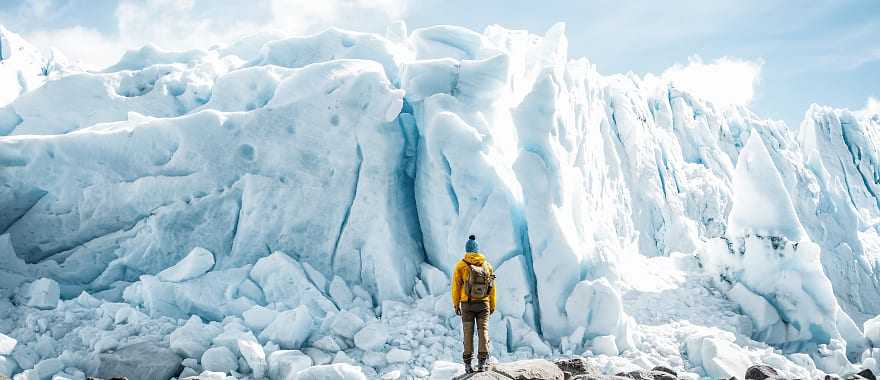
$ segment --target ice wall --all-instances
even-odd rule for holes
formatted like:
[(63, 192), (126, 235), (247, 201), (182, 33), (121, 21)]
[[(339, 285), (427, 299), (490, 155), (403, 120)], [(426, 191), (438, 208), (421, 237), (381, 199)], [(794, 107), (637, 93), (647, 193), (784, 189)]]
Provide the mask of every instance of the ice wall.
[[(332, 29), (306, 38), (261, 33), (209, 51), (170, 52), (151, 45), (127, 53), (118, 64), (99, 72), (60, 70), (41, 86), (21, 87), (17, 77), (0, 81), (19, 85), (0, 109), (0, 253), (15, 260), (18, 276), (9, 276), (10, 288), (43, 276), (59, 281), (63, 298), (75, 297), (83, 289), (113, 300), (122, 300), (123, 289), (174, 264), (197, 246), (214, 253), (216, 271), (239, 270), (279, 250), (290, 256), (321, 292), (320, 278), (362, 285), (372, 305), (434, 292), (461, 255), (465, 236), (476, 233), (488, 258), (500, 272), (513, 273), (504, 285), (514, 306), (502, 310), (511, 350), (522, 341), (542, 350), (531, 329), (554, 344), (578, 346), (596, 336), (613, 336), (619, 349), (633, 343), (625, 312), (597, 325), (586, 317), (598, 285), (612, 304), (622, 251), (652, 256), (694, 252), (709, 239), (759, 233), (812, 243), (786, 249), (820, 257), (821, 267), (810, 266), (811, 273), (825, 272), (837, 300), (821, 297), (819, 308), (830, 321), (835, 302), (858, 323), (880, 312), (880, 276), (877, 269), (877, 139), (878, 117), (812, 106), (799, 130), (759, 118), (744, 107), (716, 107), (651, 76), (601, 75), (587, 59), (568, 59), (564, 25), (557, 24), (541, 36), (491, 25), (482, 33), (448, 25), (408, 31), (398, 23), (384, 37)], [(760, 223), (731, 208), (749, 198), (778, 213)], [(772, 183), (740, 180), (751, 176), (738, 161), (760, 150), (759, 171), (772, 171)], [(3, 51), (0, 74), (21, 71), (15, 52)], [(0, 47), (21, 46), (13, 35), (0, 28)], [(835, 336), (833, 322), (812, 321), (829, 337)], [(799, 333), (770, 341), (808, 340)], [(212, 319), (231, 312), (212, 310)], [(784, 193), (786, 202), (768, 195)]]

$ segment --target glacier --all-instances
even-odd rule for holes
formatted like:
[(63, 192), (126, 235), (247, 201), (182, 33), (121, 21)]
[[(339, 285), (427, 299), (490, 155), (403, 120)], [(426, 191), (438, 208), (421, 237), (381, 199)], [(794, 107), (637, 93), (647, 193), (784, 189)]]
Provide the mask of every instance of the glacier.
[(811, 105), (799, 127), (764, 119), (742, 106), (715, 105), (651, 75), (603, 75), (585, 58), (570, 59), (564, 24), (556, 24), (542, 35), (490, 25), (481, 33), (457, 26), (434, 26), (411, 31), (397, 22), (382, 35), (331, 29), (308, 37), (263, 33), (206, 50), (168, 51), (152, 45), (127, 52), (118, 63), (100, 71), (84, 71), (55, 51), (49, 57), (0, 25), (0, 315), (0, 375), (23, 379), (83, 379), (120, 368), (119, 353), (142, 351), (144, 342), (163, 349), (173, 376), (212, 378), (449, 378), (463, 369), (455, 365), (460, 323), (448, 302), (449, 276), (469, 234), (476, 234), (499, 279), (499, 310), (490, 321), (494, 360), (584, 355), (607, 374), (665, 365), (690, 378), (741, 377), (751, 363), (764, 363), (795, 379), (880, 369), (877, 320), (880, 309), (880, 211), (878, 154), (880, 115)]

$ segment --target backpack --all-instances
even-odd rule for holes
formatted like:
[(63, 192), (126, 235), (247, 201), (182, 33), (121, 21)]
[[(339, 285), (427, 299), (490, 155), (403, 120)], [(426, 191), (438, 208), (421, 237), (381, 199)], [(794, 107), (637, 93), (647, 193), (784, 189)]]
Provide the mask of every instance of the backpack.
[(495, 275), (488, 270), (485, 266), (476, 266), (468, 264), (469, 272), (467, 283), (465, 285), (465, 292), (469, 300), (478, 299), (482, 299), (488, 296), (491, 290), (494, 286)]

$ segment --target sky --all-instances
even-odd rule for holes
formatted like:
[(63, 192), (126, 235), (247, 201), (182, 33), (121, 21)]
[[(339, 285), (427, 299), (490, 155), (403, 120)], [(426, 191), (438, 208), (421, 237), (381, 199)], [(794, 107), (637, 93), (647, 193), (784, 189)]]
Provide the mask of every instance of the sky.
[(657, 74), (715, 102), (748, 105), (760, 116), (786, 121), (790, 126), (798, 126), (811, 103), (855, 110), (876, 106), (880, 91), (880, 0), (816, 0), (804, 1), (740, 0), (693, 1), (543, 0), (191, 0), (0, 0), (0, 23), (45, 50), (53, 46), (87, 66), (98, 67), (111, 65), (127, 50), (149, 43), (168, 49), (205, 48), (269, 28), (293, 35), (313, 33), (330, 26), (369, 32), (382, 32), (389, 21), (404, 20), (411, 29), (440, 24), (460, 25), (479, 31), (492, 24), (541, 34), (556, 22), (566, 22), (570, 58), (586, 57), (604, 74), (633, 72), (640, 75)]

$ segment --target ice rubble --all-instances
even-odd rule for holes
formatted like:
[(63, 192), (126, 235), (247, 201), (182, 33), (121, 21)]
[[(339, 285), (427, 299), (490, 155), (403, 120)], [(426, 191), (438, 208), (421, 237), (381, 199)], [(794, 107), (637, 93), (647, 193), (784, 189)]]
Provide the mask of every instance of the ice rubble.
[[(78, 379), (97, 370), (103, 354), (144, 342), (168, 348), (182, 357), (180, 378), (290, 378), (412, 376), (440, 378), (461, 369), (438, 364), (453, 360), (461, 345), (447, 295), (450, 270), (461, 254), (463, 237), (475, 233), (500, 277), (501, 304), (490, 325), (496, 359), (589, 353), (607, 373), (665, 364), (693, 377), (741, 377), (745, 362), (765, 362), (796, 378), (853, 370), (855, 361), (877, 368), (876, 324), (865, 323), (866, 340), (857, 325), (880, 312), (880, 284), (874, 248), (880, 247), (875, 136), (880, 117), (812, 106), (799, 130), (760, 119), (745, 108), (718, 108), (649, 76), (603, 76), (585, 59), (569, 60), (563, 24), (554, 25), (543, 37), (490, 25), (482, 34), (458, 27), (438, 26), (412, 31), (395, 23), (384, 37), (332, 29), (306, 38), (264, 33), (207, 51), (170, 52), (151, 45), (128, 53), (117, 64), (99, 72), (84, 72), (32, 54), (2, 51), (0, 83), (13, 83), (13, 92), (0, 94), (0, 150), (0, 316), (0, 343), (13, 352), (0, 353), (0, 374), (24, 373)], [(16, 35), (0, 28), (0, 48), (34, 51)], [(681, 256), (697, 250), (702, 268)]]

